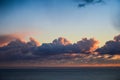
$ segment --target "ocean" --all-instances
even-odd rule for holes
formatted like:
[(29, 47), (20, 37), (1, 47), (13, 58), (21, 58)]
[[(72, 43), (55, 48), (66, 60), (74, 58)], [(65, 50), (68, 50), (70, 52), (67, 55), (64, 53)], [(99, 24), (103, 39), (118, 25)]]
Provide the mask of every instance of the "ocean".
[(92, 68), (37, 68), (29, 69), (31, 68), (25, 69), (0, 69), (0, 80), (120, 80), (120, 68), (114, 68), (116, 67), (112, 68), (114, 67), (110, 68), (102, 68), (94, 67)]

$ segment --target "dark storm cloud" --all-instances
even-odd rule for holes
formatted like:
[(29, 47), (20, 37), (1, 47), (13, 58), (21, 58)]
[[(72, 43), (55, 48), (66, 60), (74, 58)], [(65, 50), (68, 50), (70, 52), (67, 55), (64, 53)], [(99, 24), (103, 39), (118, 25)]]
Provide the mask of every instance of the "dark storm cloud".
[(107, 41), (104, 46), (96, 50), (100, 53), (105, 54), (120, 54), (120, 35), (117, 36), (116, 37), (115, 35), (114, 40)]

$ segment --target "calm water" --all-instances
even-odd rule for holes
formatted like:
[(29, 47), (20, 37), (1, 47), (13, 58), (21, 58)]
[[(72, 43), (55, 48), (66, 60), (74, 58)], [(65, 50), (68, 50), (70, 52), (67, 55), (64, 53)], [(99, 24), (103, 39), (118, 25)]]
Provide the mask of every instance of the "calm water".
[(43, 68), (45, 69), (41, 68), (43, 69), (0, 69), (0, 80), (120, 80), (120, 68)]

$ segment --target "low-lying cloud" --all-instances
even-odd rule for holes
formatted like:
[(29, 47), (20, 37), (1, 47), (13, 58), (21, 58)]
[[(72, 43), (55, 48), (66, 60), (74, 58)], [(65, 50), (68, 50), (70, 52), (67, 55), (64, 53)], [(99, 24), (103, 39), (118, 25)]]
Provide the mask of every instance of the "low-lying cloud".
[(83, 39), (79, 41), (75, 44), (81, 51), (82, 52), (92, 52), (98, 48), (99, 41), (94, 39), (94, 38), (89, 39), (85, 38), (83, 38)]
[(72, 44), (71, 45), (70, 41), (65, 38), (60, 37), (60, 38), (53, 40), (53, 42), (51, 43), (46, 43), (42, 44), (39, 48), (38, 46), (36, 53), (35, 51), (35, 54), (40, 55), (57, 54), (68, 53), (87, 53), (92, 52), (98, 48), (98, 41), (92, 38), (90, 39), (84, 38), (76, 43)]
[(107, 41), (104, 46), (96, 50), (97, 51), (100, 53), (105, 54), (120, 54), (120, 35), (116, 36), (115, 36), (113, 40)]
[(9, 42), (8, 44), (2, 47), (0, 47), (0, 63), (11, 62), (17, 62), (21, 61), (23, 64), (25, 60), (26, 61), (30, 62), (30, 61), (34, 62), (38, 62), (41, 64), (45, 63), (43, 64), (55, 63), (53, 64), (70, 63), (79, 64), (79, 63), (83, 64), (84, 63), (107, 63), (105, 64), (114, 63), (120, 63), (120, 35), (116, 36), (115, 36), (113, 40), (110, 40), (106, 42), (104, 46), (99, 48), (98, 43), (99, 45), (99, 41), (93, 38), (87, 39), (89, 38), (84, 38), (80, 40), (75, 43), (72, 43), (68, 40), (66, 38), (60, 37), (59, 38), (54, 40), (50, 43), (45, 43), (41, 44), (35, 39), (31, 37), (30, 37), (28, 42), (22, 40), (18, 38), (16, 38), (10, 41)]

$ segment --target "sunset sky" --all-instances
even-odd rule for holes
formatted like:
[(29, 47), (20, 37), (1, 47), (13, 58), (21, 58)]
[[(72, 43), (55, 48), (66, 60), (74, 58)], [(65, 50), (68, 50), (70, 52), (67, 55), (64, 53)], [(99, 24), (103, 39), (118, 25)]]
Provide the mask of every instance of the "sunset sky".
[(120, 11), (119, 13), (120, 1), (118, 0), (0, 0), (0, 64), (7, 65), (13, 63), (12, 67), (13, 66), (19, 65), (15, 63), (20, 63), (22, 65), (26, 64), (30, 65), (35, 62), (35, 65), (41, 64), (48, 65), (48, 63), (55, 64), (63, 65), (72, 64), (78, 65), (79, 63), (82, 64), (88, 64), (86, 65), (93, 64), (115, 64), (120, 66), (120, 28), (119, 19)]
[(42, 43), (50, 42), (54, 39), (60, 37), (65, 37), (71, 40), (71, 42), (75, 42), (81, 39), (82, 38), (86, 37), (90, 38), (93, 37), (99, 40), (100, 42), (100, 46), (102, 46), (107, 40), (111, 40), (114, 36), (120, 32), (115, 29), (114, 21), (115, 23), (118, 12), (119, 7), (118, 0), (103, 0), (105, 1), (97, 4), (90, 4), (84, 7), (78, 7), (79, 2), (80, 4), (79, 0), (5, 0), (1, 0), (0, 4), (0, 33), (1, 35), (8, 34), (13, 34), (20, 33), (28, 34), (25, 36), (32, 36), (38, 40)]

